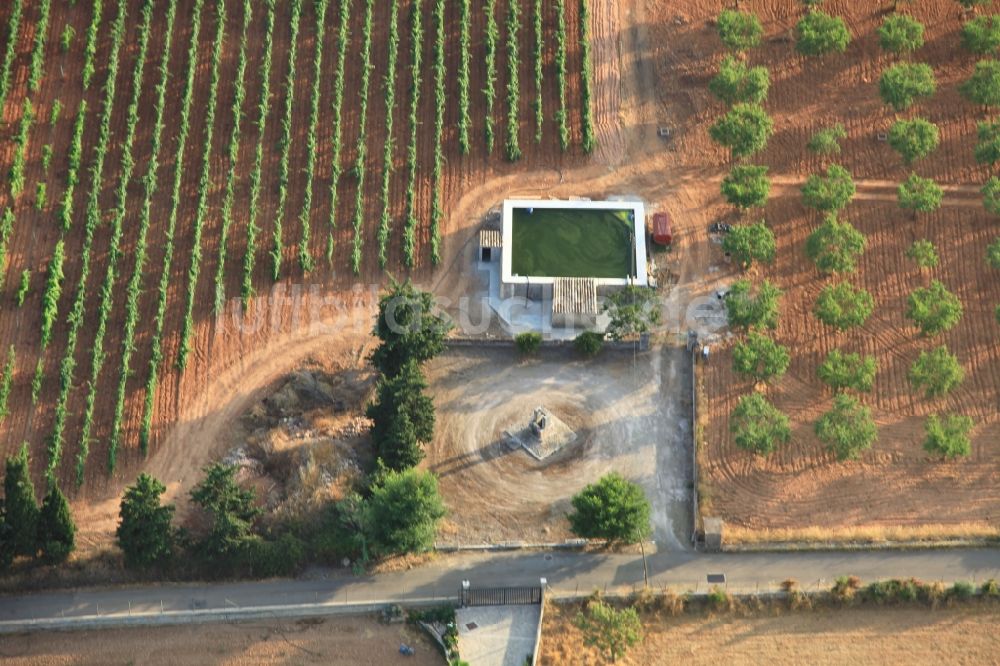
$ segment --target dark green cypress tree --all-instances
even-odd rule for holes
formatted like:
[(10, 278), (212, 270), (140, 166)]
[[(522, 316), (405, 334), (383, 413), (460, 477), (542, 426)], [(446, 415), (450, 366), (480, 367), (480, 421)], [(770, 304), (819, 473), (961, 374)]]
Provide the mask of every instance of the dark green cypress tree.
[(45, 562), (51, 564), (57, 564), (65, 561), (75, 548), (75, 527), (66, 498), (56, 483), (52, 485), (44, 499), (38, 519), (37, 532), (37, 545)]
[(18, 454), (6, 459), (6, 473), (4, 481), (4, 520), (9, 528), (8, 540), (15, 555), (34, 556), (37, 552), (37, 541), (36, 534), (39, 512), (33, 484), (30, 475), (28, 446), (25, 442)]

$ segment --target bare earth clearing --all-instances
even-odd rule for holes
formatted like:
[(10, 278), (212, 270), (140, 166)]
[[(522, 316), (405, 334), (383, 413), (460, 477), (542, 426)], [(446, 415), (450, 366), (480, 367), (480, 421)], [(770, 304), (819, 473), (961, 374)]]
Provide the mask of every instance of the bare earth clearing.
[[(708, 666), (718, 664), (773, 664), (778, 665), (821, 664), (996, 664), (1000, 642), (994, 629), (1000, 617), (995, 608), (934, 610), (893, 608), (807, 611), (770, 616), (764, 614), (741, 617), (733, 615), (664, 617), (644, 616), (645, 638), (640, 646), (632, 650), (617, 663), (638, 665), (679, 663)], [(541, 664), (553, 666), (567, 664), (583, 666), (604, 663), (593, 649), (582, 646), (582, 637), (571, 621), (579, 607), (551, 605), (544, 615)]]

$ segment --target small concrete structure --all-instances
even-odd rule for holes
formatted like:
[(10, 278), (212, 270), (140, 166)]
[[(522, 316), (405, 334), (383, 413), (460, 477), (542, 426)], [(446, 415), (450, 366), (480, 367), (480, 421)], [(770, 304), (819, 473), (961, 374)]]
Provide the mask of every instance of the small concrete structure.
[(458, 650), (463, 660), (474, 666), (523, 666), (535, 652), (538, 629), (541, 618), (541, 606), (536, 604), (529, 605), (459, 607), (455, 613), (458, 632)]
[(724, 524), (722, 519), (717, 517), (706, 517), (703, 519), (704, 533), (704, 550), (707, 552), (720, 552), (722, 549)]
[(597, 280), (588, 278), (555, 278), (553, 283), (552, 322), (553, 326), (560, 327), (591, 329), (596, 327), (599, 310), (597, 294)]
[(504, 436), (510, 449), (522, 448), (538, 460), (544, 460), (557, 453), (577, 440), (577, 434), (560, 419), (543, 407), (535, 407), (531, 420), (526, 427), (504, 431)]

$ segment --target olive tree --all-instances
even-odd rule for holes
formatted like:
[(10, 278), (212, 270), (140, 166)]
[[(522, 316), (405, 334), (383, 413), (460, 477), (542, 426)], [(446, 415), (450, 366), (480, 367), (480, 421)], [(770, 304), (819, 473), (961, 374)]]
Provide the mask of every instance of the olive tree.
[(984, 208), (990, 213), (994, 215), (1000, 215), (1000, 178), (993, 175), (985, 184), (981, 190), (983, 197)]
[(879, 40), (882, 48), (893, 53), (900, 54), (912, 52), (922, 47), (924, 43), (924, 34), (925, 26), (914, 18), (904, 14), (893, 14), (886, 18), (879, 30)]
[(874, 300), (870, 293), (862, 288), (856, 288), (846, 282), (841, 282), (833, 285), (828, 285), (823, 288), (818, 297), (814, 309), (814, 314), (820, 321), (839, 330), (847, 330), (854, 327), (862, 326), (874, 310)]
[(987, 121), (978, 123), (977, 130), (977, 142), (974, 154), (978, 163), (991, 165), (1000, 160), (1000, 121)]
[(862, 452), (870, 448), (877, 439), (877, 428), (872, 418), (870, 409), (863, 405), (854, 396), (841, 393), (835, 396), (832, 409), (822, 415), (815, 425), (816, 436), (833, 451), (839, 460), (857, 459)]
[(974, 53), (983, 55), (994, 54), (1000, 46), (1000, 17), (993, 15), (976, 17), (963, 25), (961, 38), (963, 47)]
[(783, 292), (769, 281), (764, 280), (755, 293), (749, 280), (737, 280), (730, 288), (724, 299), (729, 326), (733, 328), (741, 328), (747, 330), (757, 328), (776, 329), (780, 312), (780, 302)]
[(732, 10), (722, 10), (718, 18), (717, 25), (719, 37), (726, 47), (734, 51), (745, 51), (760, 44), (763, 34), (763, 27), (758, 17), (751, 13)]
[(847, 134), (843, 124), (837, 123), (830, 127), (821, 129), (814, 133), (807, 144), (807, 148), (816, 155), (827, 155), (838, 154), (841, 152), (840, 141), (846, 138)]
[(788, 368), (790, 361), (790, 355), (787, 348), (777, 343), (770, 338), (760, 333), (750, 332), (745, 341), (737, 342), (733, 350), (733, 369), (736, 373), (748, 376), (756, 382), (769, 382), (784, 375)]
[(948, 330), (955, 326), (963, 315), (963, 307), (959, 299), (946, 288), (941, 282), (934, 280), (929, 287), (916, 288), (908, 298), (906, 316), (914, 322), (925, 336), (935, 335)]
[(819, 56), (834, 52), (844, 52), (850, 42), (850, 33), (843, 19), (839, 17), (834, 17), (820, 11), (814, 10), (809, 12), (796, 24), (796, 49), (800, 54), (812, 56)]
[(577, 615), (574, 623), (583, 635), (584, 643), (588, 646), (594, 647), (610, 662), (615, 662), (630, 648), (642, 641), (642, 623), (635, 608), (624, 608), (618, 609), (598, 599), (593, 599), (587, 602), (584, 610)]
[(879, 90), (883, 101), (897, 111), (907, 110), (919, 98), (932, 96), (936, 90), (936, 84), (933, 71), (929, 65), (922, 63), (900, 63), (891, 67), (884, 72), (880, 80)]
[(914, 242), (906, 251), (906, 256), (917, 264), (921, 268), (933, 268), (937, 266), (939, 262), (939, 258), (935, 247), (931, 241), (925, 239), (921, 239)]
[(970, 78), (959, 86), (960, 93), (971, 103), (986, 107), (1000, 106), (1000, 61), (991, 59), (981, 61), (976, 64), (974, 71)]
[(935, 414), (931, 414), (925, 422), (925, 435), (924, 448), (928, 453), (949, 459), (968, 456), (971, 452), (971, 445), (969, 434), (973, 426), (973, 421), (969, 416), (953, 414), (947, 415), (942, 418)]
[(650, 504), (641, 485), (626, 479), (616, 472), (611, 472), (592, 484), (588, 485), (571, 499), (573, 510), (567, 517), (573, 533), (580, 537), (592, 539), (602, 539), (609, 543), (636, 543), (651, 535)]
[(773, 232), (762, 221), (758, 223), (737, 225), (733, 227), (723, 240), (722, 249), (729, 254), (744, 268), (749, 267), (753, 262), (770, 263), (774, 261), (776, 254), (776, 244)]
[(741, 398), (730, 414), (729, 430), (733, 434), (736, 446), (766, 457), (775, 450), (779, 444), (787, 443), (791, 438), (790, 422), (787, 416), (775, 407), (760, 393), (754, 392)]
[(709, 82), (708, 88), (710, 92), (727, 104), (733, 104), (743, 102), (761, 103), (766, 99), (770, 85), (770, 78), (768, 70), (762, 66), (751, 67), (742, 61), (730, 55), (725, 57), (720, 67), (719, 73)]
[(825, 175), (813, 174), (809, 176), (801, 189), (804, 205), (825, 212), (837, 212), (847, 205), (856, 193), (856, 188), (849, 171), (840, 165), (833, 164), (827, 167)]
[(943, 189), (931, 179), (921, 177), (912, 172), (909, 177), (898, 186), (898, 203), (901, 208), (912, 211), (915, 219), (918, 213), (926, 213), (935, 211), (940, 208), (943, 197)]
[(986, 257), (987, 261), (991, 268), (996, 269), (1000, 269), (1000, 238), (998, 238), (987, 247)]
[(770, 193), (770, 180), (767, 175), (769, 167), (750, 165), (736, 165), (723, 180), (721, 187), (721, 192), (728, 203), (743, 209), (764, 206)]
[(710, 137), (716, 142), (729, 149), (734, 157), (746, 157), (764, 149), (774, 130), (773, 121), (763, 108), (757, 104), (741, 103), (735, 105), (709, 128)]
[(857, 262), (867, 246), (867, 239), (848, 222), (842, 222), (832, 215), (827, 217), (823, 224), (810, 234), (806, 242), (806, 254), (815, 264), (818, 270), (823, 273), (847, 273), (856, 271)]
[(961, 384), (964, 379), (964, 371), (956, 356), (950, 353), (946, 347), (942, 345), (930, 351), (923, 351), (911, 366), (908, 377), (914, 390), (923, 390), (927, 399), (944, 396)]
[(910, 120), (897, 120), (891, 127), (888, 133), (888, 144), (900, 154), (906, 164), (910, 164), (919, 159), (925, 157), (938, 148), (940, 140), (940, 132), (936, 125), (922, 118), (915, 118)]
[(832, 350), (817, 369), (817, 377), (835, 391), (850, 389), (861, 392), (868, 392), (872, 390), (877, 369), (877, 363), (874, 357), (861, 356), (857, 353), (845, 353), (839, 350)]

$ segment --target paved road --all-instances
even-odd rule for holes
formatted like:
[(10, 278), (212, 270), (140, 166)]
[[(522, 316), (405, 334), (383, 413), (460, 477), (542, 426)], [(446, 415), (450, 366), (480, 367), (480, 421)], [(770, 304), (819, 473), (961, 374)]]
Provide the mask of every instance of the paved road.
[[(455, 597), (464, 579), (476, 586), (536, 584), (544, 576), (553, 595), (570, 595), (600, 588), (612, 592), (628, 592), (643, 584), (643, 564), (640, 555), (567, 552), (515, 552), (495, 554), (456, 554), (441, 557), (428, 566), (407, 571), (359, 577), (341, 573), (314, 576), (307, 579), (215, 584), (162, 585), (115, 589), (56, 592), (0, 597), (0, 626), (15, 621), (94, 616), (156, 614), (197, 609), (241, 609), (264, 606), (278, 607), (320, 603), (328, 604), (449, 599)], [(725, 573), (730, 591), (772, 590), (788, 577), (798, 580), (805, 590), (829, 586), (838, 575), (853, 574), (865, 580), (911, 576), (926, 580), (959, 580), (982, 581), (990, 577), (1000, 578), (1000, 550), (994, 549), (762, 554), (734, 554), (660, 553), (647, 557), (650, 584), (656, 588), (667, 585), (706, 591), (706, 574)]]

